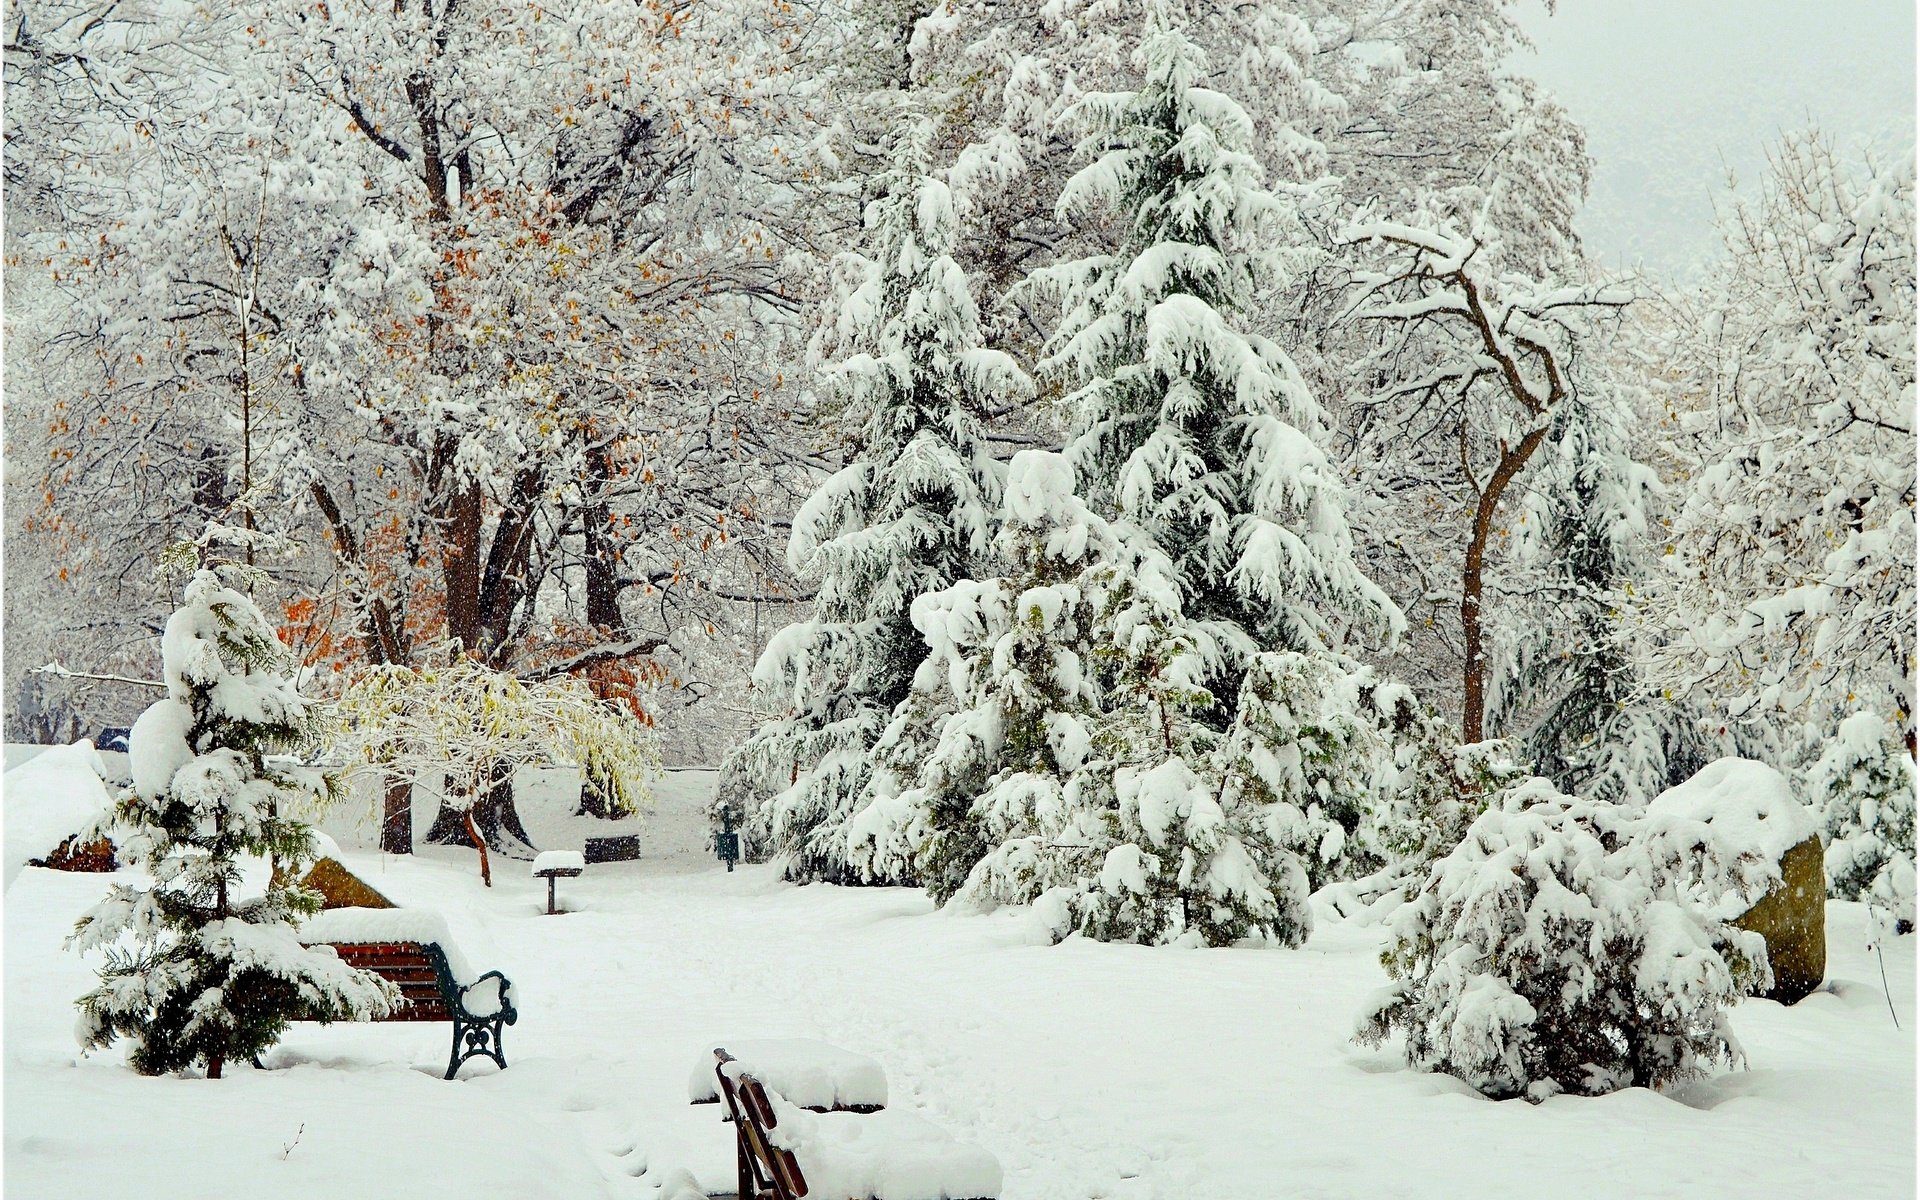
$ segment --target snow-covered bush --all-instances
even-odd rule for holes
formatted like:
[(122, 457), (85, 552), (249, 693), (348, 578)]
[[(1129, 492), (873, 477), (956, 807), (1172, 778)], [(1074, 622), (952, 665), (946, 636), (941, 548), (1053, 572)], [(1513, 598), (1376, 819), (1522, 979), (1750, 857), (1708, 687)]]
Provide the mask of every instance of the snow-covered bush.
[(1296, 945), (1307, 932), (1306, 877), (1291, 849), (1306, 839), (1309, 784), (1299, 771), (1285, 772), (1293, 748), (1266, 749), (1286, 711), (1289, 689), (1303, 691), (1297, 708), (1319, 710), (1292, 675), (1314, 660), (1279, 654), (1246, 697), (1248, 718), (1223, 739), (1204, 719), (1217, 702), (1203, 681), (1222, 661), (1213, 626), (1186, 619), (1168, 560), (1144, 537), (1125, 542), (1075, 494), (1073, 471), (1061, 455), (1026, 450), (1010, 466), (998, 549), (1015, 567), (1012, 575), (964, 582), (916, 601), (912, 615), (931, 648), (902, 716), (950, 707), (910, 789), (874, 800), (849, 826), (856, 861), (873, 861), (875, 874), (912, 871), (942, 903), (980, 909), (1031, 904), (1058, 938), (1075, 932), (1104, 940), (1232, 942), (1249, 936)]
[(1216, 755), (1229, 792), (1263, 808), (1270, 836), (1297, 855), (1311, 888), (1370, 872), (1382, 865), (1371, 837), (1375, 818), (1374, 768), (1386, 747), (1367, 715), (1373, 674), (1356, 662), (1328, 653), (1271, 652), (1255, 656), (1240, 683), (1236, 717)]
[(1894, 729), (1875, 713), (1861, 712), (1846, 719), (1806, 775), (1810, 801), (1821, 810), (1829, 895), (1839, 899), (1866, 901), (1887, 912), (1900, 928), (1912, 929), (1915, 916), (1915, 781), (1912, 761)]
[(1324, 866), (1316, 884), (1316, 895), (1344, 915), (1381, 917), (1398, 906), (1423, 882), (1435, 862), (1455, 850), (1478, 815), (1502, 803), (1506, 793), (1529, 777), (1516, 763), (1512, 744), (1500, 739), (1461, 745), (1455, 724), (1421, 701), (1404, 682), (1363, 671), (1355, 677), (1366, 731), (1349, 754), (1371, 770), (1367, 796), (1353, 815), (1338, 857)]
[[(99, 987), (79, 1000), (78, 1039), (89, 1050), (129, 1038), (132, 1064), (145, 1075), (205, 1064), (214, 1078), (227, 1060), (249, 1058), (272, 1046), (292, 1019), (367, 1019), (387, 1012), (396, 995), (378, 976), (347, 967), (330, 949), (302, 947), (294, 932), (299, 919), (320, 909), (320, 897), (295, 883), (316, 853), (313, 833), (298, 817), (329, 796), (335, 781), (285, 756), (313, 748), (321, 728), (317, 710), (298, 694), (292, 678), (294, 662), (251, 599), (203, 569), (188, 583), (183, 607), (168, 621), (161, 644), (168, 695), (144, 711), (129, 735), (133, 782), (98, 832), (111, 832), (123, 863), (147, 874), (146, 887), (115, 882), (104, 899), (79, 919), (69, 946), (105, 952)], [(243, 868), (266, 858), (275, 866), (261, 893), (251, 892)]]
[(1665, 1087), (1741, 1059), (1722, 1007), (1771, 983), (1764, 938), (1728, 925), (1780, 878), (1769, 838), (1753, 836), (1754, 820), (1715, 822), (1696, 791), (1642, 810), (1566, 796), (1538, 778), (1512, 789), (1472, 823), (1459, 847), (1436, 863), (1416, 895), (1388, 919), (1394, 938), (1382, 959), (1395, 983), (1378, 998), (1357, 1036), (1370, 1045), (1400, 1033), (1409, 1065), (1454, 1075), (1491, 1097), (1541, 1100), (1563, 1091), (1595, 1096), (1630, 1086)]
[(1090, 759), (1065, 793), (1078, 814), (1069, 828), (1091, 832), (1081, 876), (1040, 896), (1035, 906), (1057, 935), (1078, 932), (1101, 940), (1220, 945), (1251, 938), (1293, 946), (1303, 942), (1311, 928), (1306, 875), (1292, 849), (1305, 835), (1301, 808), (1261, 787), (1249, 786), (1245, 764), (1233, 757), (1246, 741), (1216, 732), (1210, 719), (1220, 702), (1208, 685), (1226, 656), (1220, 623), (1190, 620), (1182, 608), (1172, 563), (1146, 538), (1121, 542), (1118, 559), (1091, 572), (1095, 587), (1103, 594), (1093, 650), (1101, 688)]

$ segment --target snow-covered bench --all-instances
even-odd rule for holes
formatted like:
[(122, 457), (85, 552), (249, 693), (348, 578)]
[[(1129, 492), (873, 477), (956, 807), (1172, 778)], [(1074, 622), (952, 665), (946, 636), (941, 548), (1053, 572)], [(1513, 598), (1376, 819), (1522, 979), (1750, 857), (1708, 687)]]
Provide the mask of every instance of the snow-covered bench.
[(724, 1048), (715, 1049), (715, 1082), (737, 1128), (739, 1200), (998, 1200), (1003, 1175), (996, 1159), (982, 1148), (958, 1140), (921, 1118), (899, 1110), (815, 1112), (799, 1107), (770, 1089)]
[(398, 987), (402, 1002), (382, 1021), (452, 1021), (452, 1051), (445, 1079), (453, 1079), (461, 1063), (474, 1056), (490, 1057), (503, 1071), (507, 1066), (502, 1047), (503, 1026), (517, 1022), (510, 981), (498, 970), (475, 975), (453, 942), (444, 919), (437, 913), (414, 909), (379, 909), (346, 907), (323, 911), (304, 922), (298, 933), (303, 944), (331, 946), (349, 965), (377, 973)]
[[(886, 1073), (878, 1060), (812, 1039), (731, 1039), (724, 1043), (730, 1055), (746, 1065), (763, 1085), (795, 1105), (818, 1112), (839, 1111), (870, 1113), (887, 1107), (888, 1091)], [(702, 1054), (689, 1073), (689, 1101), (695, 1105), (722, 1102), (712, 1052)]]

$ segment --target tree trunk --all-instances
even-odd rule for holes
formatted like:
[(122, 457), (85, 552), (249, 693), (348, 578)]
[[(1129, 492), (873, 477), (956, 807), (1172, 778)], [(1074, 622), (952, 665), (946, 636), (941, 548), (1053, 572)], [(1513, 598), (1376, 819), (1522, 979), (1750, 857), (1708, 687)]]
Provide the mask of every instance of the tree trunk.
[(1505, 449), (1477, 504), (1463, 569), (1461, 611), (1464, 655), (1463, 682), (1462, 742), (1468, 744), (1484, 741), (1485, 646), (1482, 621), (1485, 553), (1497, 509), (1505, 491), (1547, 435), (1544, 424), (1525, 436), (1513, 450)]
[(470, 841), (469, 822), (477, 829), (493, 849), (513, 857), (531, 858), (534, 847), (518, 815), (515, 804), (511, 764), (497, 764), (489, 769), (480, 796), (469, 810), (457, 810), (443, 803), (425, 838), (430, 844), (463, 845)]
[[(217, 884), (216, 920), (224, 922), (229, 914), (229, 902), (227, 880), (223, 876)], [(209, 1056), (208, 1067), (208, 1079), (221, 1079), (224, 1056), (217, 1052)]]
[(604, 496), (611, 480), (610, 448), (600, 446), (590, 448), (586, 456), (587, 492), (590, 500), (582, 515), (587, 620), (597, 631), (616, 639), (622, 636), (619, 602), (619, 572), (620, 552), (611, 535), (611, 512)]
[(607, 819), (613, 818), (615, 814), (608, 796), (598, 785), (593, 774), (589, 772), (584, 775), (582, 786), (575, 815)]
[(486, 842), (476, 827), (471, 810), (467, 810), (463, 815), (465, 829), (472, 843), (477, 849), (479, 854), (483, 886), (491, 888), (489, 855)]
[(481, 633), (480, 589), (482, 561), (481, 549), (482, 501), (479, 487), (469, 484), (451, 498), (444, 530), (445, 544), (443, 570), (447, 633), (469, 652), (480, 649)]
[(492, 846), (511, 857), (532, 858), (537, 851), (517, 812), (512, 766), (499, 763), (493, 772), (481, 801), (475, 807), (475, 815), (482, 830)]
[(411, 779), (391, 774), (386, 780), (383, 802), (383, 812), (380, 839), (381, 851), (391, 854), (412, 854), (412, 838)]

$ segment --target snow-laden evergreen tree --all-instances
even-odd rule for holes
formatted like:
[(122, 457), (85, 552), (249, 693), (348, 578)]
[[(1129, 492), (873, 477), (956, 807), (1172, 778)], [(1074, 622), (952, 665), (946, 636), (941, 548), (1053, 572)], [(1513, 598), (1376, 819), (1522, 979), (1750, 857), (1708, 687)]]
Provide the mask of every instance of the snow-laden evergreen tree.
[[(1410, 901), (1387, 920), (1394, 937), (1382, 959), (1395, 982), (1363, 1020), (1357, 1039), (1373, 1045), (1400, 1033), (1409, 1066), (1452, 1074), (1489, 1096), (1540, 1101), (1560, 1092), (1597, 1095), (1632, 1086), (1660, 1086), (1702, 1075), (1713, 1063), (1738, 1063), (1741, 1054), (1722, 1008), (1772, 981), (1763, 937), (1727, 924), (1779, 880), (1777, 856), (1714, 827), (1711, 813), (1742, 808), (1741, 797), (1709, 796), (1704, 808), (1657, 798), (1648, 811), (1567, 796), (1537, 777), (1511, 790), (1473, 821), (1460, 845), (1435, 865)], [(1743, 792), (1755, 810), (1786, 794), (1783, 781), (1775, 793)], [(1738, 812), (1730, 823), (1750, 833), (1753, 815)], [(1774, 775), (1760, 764), (1726, 761)]]
[(955, 198), (946, 183), (926, 171), (932, 126), (917, 121), (901, 133), (895, 159), (866, 215), (867, 250), (835, 261), (835, 303), (811, 348), (825, 387), (858, 431), (850, 461), (822, 484), (795, 516), (789, 556), (795, 570), (815, 584), (815, 617), (774, 635), (756, 668), (756, 685), (784, 699), (789, 711), (757, 732), (730, 757), (724, 774), (750, 774), (764, 799), (751, 816), (748, 837), (794, 880), (853, 881), (844, 824), (868, 799), (872, 754), (896, 707), (906, 700), (925, 648), (909, 617), (914, 599), (967, 577), (990, 540), (999, 473), (981, 441), (981, 413), (1030, 391), (1030, 383), (1009, 357), (981, 345), (978, 313), (965, 275), (950, 254), (956, 230)]
[(1913, 763), (1894, 728), (1877, 714), (1861, 711), (1844, 720), (1806, 775), (1809, 804), (1822, 813), (1828, 894), (1838, 899), (1865, 901), (1885, 912), (1891, 923), (1902, 930), (1913, 928), (1915, 917), (1915, 783)]
[(1521, 597), (1503, 621), (1510, 633), (1506, 665), (1490, 704), (1493, 728), (1516, 739), (1524, 759), (1562, 790), (1590, 799), (1638, 805), (1694, 774), (1706, 761), (1691, 704), (1659, 693), (1641, 677), (1634, 623), (1635, 589), (1657, 570), (1648, 537), (1647, 503), (1659, 483), (1652, 469), (1634, 460), (1629, 422), (1637, 408), (1620, 386), (1584, 387), (1578, 399), (1561, 406), (1535, 468), (1524, 515), (1516, 525), (1509, 590)]
[(1119, 560), (1099, 569), (1105, 592), (1094, 649), (1106, 700), (1095, 743), (1102, 761), (1075, 794), (1106, 828), (1098, 874), (1041, 899), (1041, 913), (1055, 925), (1102, 940), (1221, 945), (1247, 938), (1298, 946), (1311, 930), (1306, 873), (1289, 847), (1301, 840), (1303, 816), (1298, 808), (1232, 776), (1237, 727), (1221, 732), (1210, 720), (1223, 703), (1207, 681), (1224, 678), (1231, 650), (1216, 635), (1224, 623), (1189, 620), (1183, 609), (1177, 567), (1150, 538), (1123, 524)]
[(1013, 573), (960, 584), (916, 602), (913, 614), (931, 649), (902, 718), (940, 706), (920, 696), (938, 692), (949, 709), (912, 789), (876, 800), (852, 825), (856, 850), (881, 874), (915, 874), (938, 900), (976, 909), (1031, 904), (1057, 940), (1075, 932), (1102, 940), (1225, 944), (1248, 936), (1296, 945), (1307, 933), (1306, 876), (1291, 848), (1304, 839), (1306, 801), (1295, 791), (1252, 785), (1252, 763), (1291, 759), (1291, 746), (1268, 750), (1254, 721), (1224, 739), (1201, 718), (1216, 702), (1203, 681), (1218, 670), (1224, 649), (1183, 615), (1171, 565), (1144, 537), (1127, 543), (1075, 493), (1072, 468), (1062, 455), (1024, 450), (1011, 463), (998, 545)]
[[(303, 948), (294, 932), (299, 919), (320, 909), (320, 897), (295, 883), (317, 852), (311, 830), (299, 817), (329, 797), (334, 780), (287, 757), (315, 747), (320, 713), (295, 689), (294, 662), (252, 600), (204, 568), (187, 585), (184, 604), (166, 624), (161, 647), (168, 695), (144, 711), (129, 735), (133, 781), (107, 820), (121, 861), (148, 876), (144, 886), (118, 882), (78, 923), (68, 945), (104, 953), (100, 987), (79, 1000), (78, 1039), (89, 1050), (128, 1038), (134, 1067), (147, 1075), (203, 1064), (214, 1078), (227, 1060), (248, 1060), (272, 1046), (291, 1020), (369, 1019), (387, 1012), (397, 995), (379, 976), (347, 967), (330, 948)], [(276, 867), (260, 891), (248, 874), (265, 875), (268, 860)]]
[(1074, 494), (1071, 468), (1060, 454), (1029, 450), (1017, 453), (1010, 464), (996, 546), (1010, 574), (970, 581), (916, 599), (911, 616), (930, 648), (915, 689), (923, 698), (902, 707), (903, 720), (947, 708), (912, 788), (877, 800), (858, 820), (855, 842), (876, 876), (915, 877), (943, 904), (956, 897), (975, 907), (1031, 903), (1040, 893), (1097, 869), (1096, 849), (1104, 846), (1107, 833), (1080, 795), (1096, 765), (1091, 740), (1102, 704), (1091, 640), (1106, 590), (1094, 568), (1114, 561), (1115, 545), (1109, 527)]
[(1374, 772), (1390, 746), (1370, 716), (1376, 684), (1371, 671), (1345, 656), (1281, 651), (1256, 655), (1241, 682), (1236, 717), (1217, 753), (1226, 794), (1267, 812), (1270, 837), (1297, 857), (1310, 889), (1371, 873), (1384, 865), (1374, 828), (1378, 809)]
[(1143, 78), (1135, 91), (1089, 93), (1063, 117), (1063, 125), (1081, 132), (1078, 153), (1089, 162), (1070, 179), (1057, 205), (1062, 219), (1107, 220), (1117, 243), (1111, 251), (1039, 270), (1026, 290), (1058, 302), (1061, 314), (1043, 367), (1074, 382), (1063, 402), (1073, 421), (1069, 453), (1096, 509), (1130, 525), (1171, 563), (1179, 608), (1228, 652), (1199, 684), (1215, 693), (1209, 722), (1219, 730), (1232, 718), (1237, 680), (1250, 654), (1263, 650), (1315, 648), (1340, 639), (1354, 624), (1381, 631), (1401, 623), (1396, 609), (1357, 568), (1341, 479), (1317, 443), (1324, 435), (1323, 417), (1282, 347), (1246, 330), (1250, 309), (1275, 281), (1275, 249), (1305, 239), (1290, 228), (1287, 207), (1264, 186), (1264, 171), (1250, 152), (1252, 122), (1234, 99), (1201, 85), (1204, 55), (1155, 3), (1134, 61)]

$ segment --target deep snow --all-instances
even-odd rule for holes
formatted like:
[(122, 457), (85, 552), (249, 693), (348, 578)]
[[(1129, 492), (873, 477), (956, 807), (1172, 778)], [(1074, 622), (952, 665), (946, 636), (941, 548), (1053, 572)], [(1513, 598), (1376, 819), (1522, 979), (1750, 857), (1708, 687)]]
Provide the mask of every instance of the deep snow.
[[(1007, 1200), (1133, 1200), (1211, 1197), (1894, 1197), (1914, 1195), (1914, 938), (1895, 939), (1885, 962), (1903, 1029), (1894, 1029), (1857, 904), (1829, 905), (1829, 987), (1792, 1008), (1748, 1000), (1731, 1017), (1752, 1066), (1665, 1097), (1639, 1090), (1602, 1098), (1493, 1103), (1347, 1040), (1370, 994), (1386, 982), (1376, 960), (1383, 933), (1319, 909), (1313, 937), (1302, 950), (1212, 950), (1036, 943), (1028, 917), (938, 915), (918, 891), (789, 886), (758, 866), (727, 873), (703, 845), (706, 775), (679, 775), (665, 788), (638, 863), (597, 864), (569, 883), (569, 913), (544, 916), (544, 882), (513, 869), (482, 889), (472, 851), (435, 848), (409, 859), (366, 852), (370, 829), (329, 822), (350, 865), (396, 902), (441, 910), (472, 967), (511, 976), (521, 1020), (506, 1032), (507, 1072), (477, 1060), (443, 1083), (447, 1025), (297, 1026), (259, 1071), (233, 1070), (222, 1080), (135, 1077), (116, 1052), (78, 1057), (72, 1003), (93, 981), (88, 963), (59, 943), (107, 880), (28, 867), (6, 893), (5, 1160), (8, 1196), (245, 1196), (651, 1197), (680, 1168), (717, 1193), (732, 1188), (731, 1138), (714, 1105), (688, 1105), (688, 1066), (726, 1037), (819, 1038), (883, 1063), (893, 1107), (920, 1115), (1000, 1159)], [(532, 789), (526, 823), (543, 846), (568, 848), (560, 788)]]

